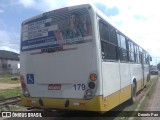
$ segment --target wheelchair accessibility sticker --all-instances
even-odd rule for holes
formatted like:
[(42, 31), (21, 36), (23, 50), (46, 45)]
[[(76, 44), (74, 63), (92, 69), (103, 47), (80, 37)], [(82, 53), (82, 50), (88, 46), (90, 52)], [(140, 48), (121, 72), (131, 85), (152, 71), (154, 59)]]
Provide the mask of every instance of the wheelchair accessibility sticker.
[(27, 74), (27, 84), (34, 84), (34, 74)]

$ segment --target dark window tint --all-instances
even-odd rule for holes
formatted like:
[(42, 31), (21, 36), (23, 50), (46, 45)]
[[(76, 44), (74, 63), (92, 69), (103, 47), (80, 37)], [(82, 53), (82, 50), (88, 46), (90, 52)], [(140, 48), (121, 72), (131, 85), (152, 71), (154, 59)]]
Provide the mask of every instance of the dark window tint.
[(117, 45), (117, 36), (116, 31), (113, 27), (108, 24), (103, 24), (105, 23), (101, 22), (99, 24), (100, 33), (100, 37), (102, 41), (103, 40), (107, 42), (111, 43), (115, 45)]
[(121, 44), (121, 48), (126, 49), (126, 41), (124, 36), (120, 35)]
[(112, 44), (111, 44), (101, 41), (102, 51), (103, 60), (104, 59), (113, 60), (118, 60), (117, 47), (118, 46), (116, 46)]
[(140, 63), (144, 62), (143, 61), (142, 54), (142, 52), (139, 53)]
[(101, 43), (102, 53), (102, 57), (103, 59), (112, 60), (118, 60), (118, 54), (117, 39), (117, 35), (115, 29), (108, 24), (106, 24), (100, 21), (99, 24), (99, 28)]
[(134, 58), (135, 56), (135, 61), (136, 63), (140, 63), (139, 52), (139, 47), (136, 45), (134, 45), (134, 50), (135, 48), (134, 52), (135, 54)]
[(120, 60), (124, 62), (127, 62), (128, 60), (128, 52), (126, 44), (126, 38), (122, 35), (120, 34), (122, 33), (118, 33), (117, 35), (118, 41), (119, 50)]
[(111, 26), (107, 27), (109, 28), (109, 39), (110, 43), (114, 43), (112, 44), (117, 45), (117, 37), (116, 30)]
[(134, 62), (134, 47), (132, 42), (130, 41), (128, 41), (129, 53), (129, 58), (130, 62)]
[(101, 40), (108, 41), (109, 41), (109, 35), (108, 26), (101, 22), (100, 21), (99, 28), (100, 32), (100, 36)]
[(128, 61), (128, 51), (126, 49), (120, 48), (120, 60), (123, 61)]

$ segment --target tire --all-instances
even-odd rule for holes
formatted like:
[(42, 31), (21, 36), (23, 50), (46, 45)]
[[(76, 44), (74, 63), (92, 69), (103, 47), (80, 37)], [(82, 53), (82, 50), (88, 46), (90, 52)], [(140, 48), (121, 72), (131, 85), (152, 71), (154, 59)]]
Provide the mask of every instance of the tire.
[(146, 88), (147, 88), (148, 83), (149, 85), (150, 79), (150, 74), (148, 74), (147, 77), (147, 81), (145, 86), (143, 87)]
[(131, 96), (130, 103), (133, 104), (136, 102), (136, 85), (134, 81), (132, 84), (131, 92)]

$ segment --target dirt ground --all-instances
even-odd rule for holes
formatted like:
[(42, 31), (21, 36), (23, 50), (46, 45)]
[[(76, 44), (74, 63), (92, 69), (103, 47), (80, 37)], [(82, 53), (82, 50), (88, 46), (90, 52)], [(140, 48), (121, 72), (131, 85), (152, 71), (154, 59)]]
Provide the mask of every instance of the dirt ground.
[(0, 90), (11, 89), (15, 88), (16, 87), (20, 87), (20, 83), (16, 84), (12, 84), (4, 83), (0, 83)]
[[(154, 92), (152, 96), (152, 99), (149, 100), (149, 104), (148, 105), (145, 109), (145, 111), (160, 111), (160, 76), (159, 79), (158, 79), (156, 87)], [(142, 120), (160, 120), (160, 117), (143, 117)], [(160, 115), (160, 112), (159, 113)]]

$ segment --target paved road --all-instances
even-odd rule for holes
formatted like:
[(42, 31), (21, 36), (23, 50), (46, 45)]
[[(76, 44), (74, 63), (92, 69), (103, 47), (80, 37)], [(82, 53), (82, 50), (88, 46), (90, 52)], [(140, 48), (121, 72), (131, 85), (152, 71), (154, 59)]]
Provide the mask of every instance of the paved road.
[[(160, 111), (160, 76), (157, 82), (156, 88), (150, 100), (149, 99), (149, 104), (148, 105), (145, 109), (145, 111)], [(160, 118), (158, 117), (143, 117), (142, 120), (160, 120)]]

